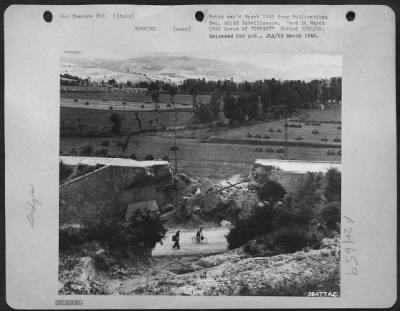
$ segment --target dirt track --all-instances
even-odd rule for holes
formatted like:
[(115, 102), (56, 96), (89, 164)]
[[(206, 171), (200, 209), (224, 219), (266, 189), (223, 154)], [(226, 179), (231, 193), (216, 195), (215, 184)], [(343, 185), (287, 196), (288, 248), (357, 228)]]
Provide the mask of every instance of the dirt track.
[(166, 237), (162, 245), (158, 243), (152, 252), (153, 256), (175, 256), (203, 254), (210, 254), (214, 253), (223, 252), (227, 250), (227, 242), (225, 236), (230, 230), (223, 228), (216, 228), (214, 229), (204, 229), (203, 232), (204, 236), (208, 239), (208, 244), (198, 244), (192, 242), (192, 237), (196, 235), (196, 229), (190, 230), (181, 230), (180, 235), (180, 250), (172, 249), (174, 243), (172, 240), (172, 236), (176, 231), (168, 231)]

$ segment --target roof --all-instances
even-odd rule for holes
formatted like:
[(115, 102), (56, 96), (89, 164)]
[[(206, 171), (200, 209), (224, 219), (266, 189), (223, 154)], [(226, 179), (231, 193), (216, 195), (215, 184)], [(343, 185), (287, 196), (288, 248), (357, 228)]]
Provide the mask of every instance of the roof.
[(115, 158), (95, 157), (73, 156), (60, 156), (60, 161), (67, 165), (77, 165), (81, 164), (85, 165), (94, 166), (98, 164), (105, 165), (117, 166), (128, 167), (149, 167), (157, 165), (166, 165), (170, 162), (164, 161), (139, 161), (131, 159), (123, 158)]
[(320, 162), (308, 161), (286, 160), (264, 159), (256, 159), (255, 164), (263, 166), (271, 166), (275, 168), (283, 171), (300, 173), (315, 172), (313, 173), (323, 172), (323, 173), (327, 171), (331, 168), (335, 168), (341, 171), (341, 163), (337, 162)]

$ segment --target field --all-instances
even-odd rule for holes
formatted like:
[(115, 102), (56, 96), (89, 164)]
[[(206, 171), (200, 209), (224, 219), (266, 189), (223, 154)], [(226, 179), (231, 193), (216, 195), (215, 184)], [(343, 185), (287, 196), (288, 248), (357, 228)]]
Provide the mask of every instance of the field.
[[(256, 159), (263, 158), (276, 159), (282, 157), (282, 154), (275, 152), (265, 152), (265, 147), (263, 152), (256, 152), (254, 146), (242, 144), (228, 144), (200, 143), (196, 140), (192, 139), (178, 139), (177, 144), (179, 148), (177, 152), (178, 167), (179, 171), (185, 172), (191, 175), (215, 178), (219, 177), (224, 178), (229, 177), (235, 174), (248, 174), (252, 165)], [(92, 144), (95, 150), (103, 148), (102, 144), (104, 140), (108, 140), (109, 144), (107, 148), (109, 155), (120, 156), (128, 156), (134, 153), (138, 160), (144, 160), (146, 155), (151, 154), (157, 158), (161, 158), (167, 155), (174, 166), (174, 151), (170, 150), (174, 143), (174, 139), (159, 137), (155, 135), (147, 135), (144, 134), (131, 137), (127, 150), (122, 154), (122, 148), (117, 146), (118, 141), (124, 142), (125, 137), (117, 138), (79, 138), (69, 137), (61, 138), (61, 150), (63, 154), (70, 154), (73, 147), (78, 153), (80, 148), (88, 144)], [(336, 154), (331, 156), (327, 155), (328, 148), (320, 148), (288, 147), (288, 159), (319, 161), (340, 161), (340, 156)]]
[[(152, 110), (135, 111), (129, 110), (124, 111), (95, 109), (89, 109), (65, 107), (61, 107), (60, 120), (61, 118), (61, 127), (65, 126), (68, 129), (77, 128), (79, 123), (84, 124), (88, 130), (93, 130), (110, 131), (113, 124), (110, 120), (112, 113), (117, 112), (123, 117), (122, 126), (122, 130), (133, 131), (138, 130), (138, 123), (136, 116), (140, 119), (141, 123), (142, 129), (150, 129), (154, 127), (170, 126), (175, 124), (175, 111), (169, 110), (163, 110), (156, 112), (154, 112), (154, 105)], [(178, 120), (177, 124), (185, 124), (190, 123), (193, 118), (193, 112), (190, 110), (177, 112)]]
[[(83, 146), (91, 144), (95, 150), (107, 149), (107, 156), (128, 156), (135, 154), (138, 160), (142, 160), (150, 154), (157, 158), (168, 156), (173, 166), (175, 165), (175, 152), (171, 150), (176, 138), (178, 148), (177, 155), (178, 171), (198, 176), (213, 177), (229, 177), (235, 174), (248, 174), (252, 164), (257, 158), (284, 159), (283, 149), (285, 142), (285, 120), (274, 121), (258, 121), (232, 127), (214, 127), (206, 126), (196, 129), (189, 127), (182, 128), (175, 133), (166, 131), (136, 134), (131, 137), (126, 151), (122, 154), (121, 145), (125, 142), (127, 135), (108, 137), (65, 137), (61, 136), (60, 152), (65, 155), (77, 155)], [(189, 94), (175, 96), (177, 113), (167, 106), (171, 98), (166, 94), (162, 94), (159, 112), (154, 112), (154, 103), (145, 103), (148, 99), (145, 94), (77, 93), (62, 93), (61, 106), (61, 134), (71, 129), (77, 131), (79, 123), (85, 125), (85, 131), (110, 132), (113, 123), (109, 120), (112, 113), (117, 112), (123, 117), (122, 129), (128, 131), (138, 131), (138, 117), (143, 129), (148, 129), (172, 126), (176, 124), (189, 125), (193, 124), (192, 98)], [(341, 161), (341, 107), (337, 105), (328, 105), (325, 110), (315, 109), (302, 109), (299, 115), (288, 121), (287, 133), (288, 143), (288, 160), (322, 161)], [(205, 102), (209, 100), (208, 94), (197, 97)], [(175, 113), (179, 121), (175, 124)], [(103, 146), (105, 140), (110, 144)], [(86, 100), (90, 105), (85, 105)], [(123, 100), (127, 105), (122, 105)], [(109, 110), (110, 105), (113, 109)]]
[[(105, 103), (108, 101), (117, 102), (123, 103), (121, 102), (153, 103), (150, 96), (146, 94), (142, 93), (116, 93), (94, 92), (83, 92), (62, 92), (61, 97), (62, 101), (78, 99), (82, 105), (87, 101), (101, 101), (106, 100)], [(177, 94), (174, 98), (175, 103), (179, 105), (191, 106), (193, 102), (191, 94)], [(197, 102), (209, 103), (211, 96), (206, 94), (198, 94), (197, 97)], [(160, 102), (166, 104), (171, 103), (170, 95), (161, 93), (159, 98)]]

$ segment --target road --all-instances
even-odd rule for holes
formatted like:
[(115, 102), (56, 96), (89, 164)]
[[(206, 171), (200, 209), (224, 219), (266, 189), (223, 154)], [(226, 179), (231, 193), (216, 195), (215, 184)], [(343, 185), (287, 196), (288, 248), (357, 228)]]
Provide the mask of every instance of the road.
[(172, 248), (173, 244), (172, 237), (177, 230), (169, 230), (167, 233), (166, 238), (163, 242), (163, 245), (158, 243), (152, 252), (153, 256), (172, 256), (206, 254), (210, 254), (214, 253), (223, 252), (227, 250), (228, 245), (225, 236), (230, 230), (223, 228), (214, 228), (212, 229), (203, 229), (203, 234), (208, 240), (208, 244), (198, 244), (192, 242), (192, 237), (196, 235), (196, 229), (185, 229), (181, 230), (180, 235), (180, 245), (181, 249), (177, 250)]

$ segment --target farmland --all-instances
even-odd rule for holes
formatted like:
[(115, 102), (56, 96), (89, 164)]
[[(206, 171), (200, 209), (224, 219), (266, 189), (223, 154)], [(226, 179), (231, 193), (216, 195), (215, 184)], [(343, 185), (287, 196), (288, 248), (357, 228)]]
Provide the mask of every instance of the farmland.
[[(62, 95), (60, 116), (62, 131), (69, 127), (76, 128), (80, 124), (85, 125), (87, 131), (97, 131), (97, 135), (61, 137), (60, 152), (65, 155), (78, 154), (83, 146), (92, 145), (95, 152), (102, 149), (106, 156), (126, 157), (134, 154), (138, 160), (143, 160), (148, 154), (158, 158), (168, 157), (175, 166), (175, 152), (171, 148), (176, 140), (178, 148), (177, 154), (178, 170), (193, 175), (209, 177), (228, 177), (234, 174), (248, 174), (250, 165), (258, 158), (276, 159), (284, 158), (285, 132), (285, 120), (255, 121), (247, 122), (233, 126), (214, 126), (204, 124), (197, 126), (193, 126), (192, 96), (185, 94), (175, 96), (176, 109), (166, 106), (171, 102), (169, 95), (161, 94), (158, 112), (154, 110), (155, 105), (143, 94), (129, 94), (93, 93), (76, 92)], [(287, 128), (287, 159), (314, 161), (341, 161), (341, 107), (337, 105), (328, 105), (325, 110), (315, 109), (302, 109), (299, 114), (289, 119)], [(111, 134), (112, 123), (109, 116), (116, 112), (122, 117), (122, 129), (124, 134), (119, 136)], [(129, 132), (137, 132), (130, 139), (126, 150), (122, 154), (122, 147)], [(158, 128), (157, 132), (139, 133), (138, 119), (140, 119), (142, 130)], [(174, 132), (164, 130), (176, 124), (182, 126)], [(210, 97), (203, 94), (202, 100), (207, 103)], [(177, 114), (178, 121), (174, 122)]]

